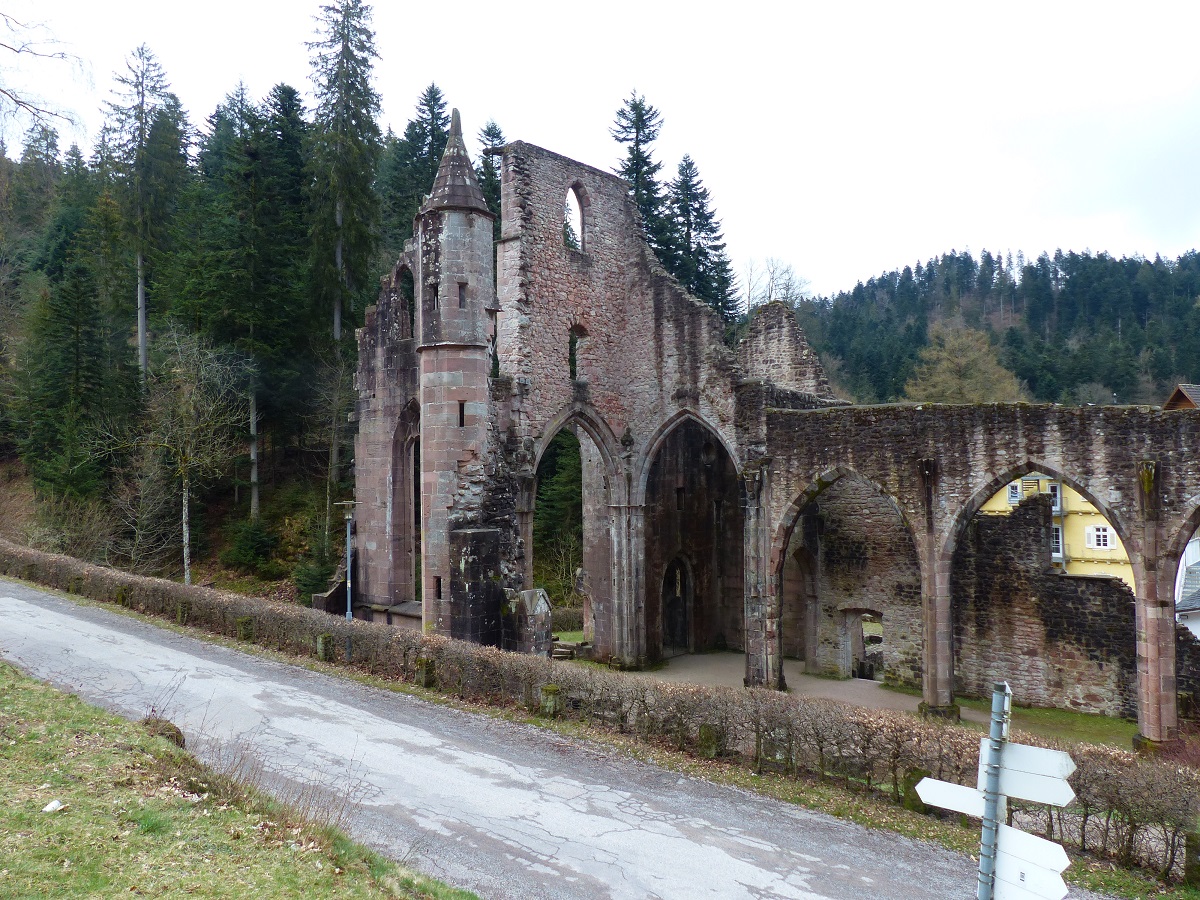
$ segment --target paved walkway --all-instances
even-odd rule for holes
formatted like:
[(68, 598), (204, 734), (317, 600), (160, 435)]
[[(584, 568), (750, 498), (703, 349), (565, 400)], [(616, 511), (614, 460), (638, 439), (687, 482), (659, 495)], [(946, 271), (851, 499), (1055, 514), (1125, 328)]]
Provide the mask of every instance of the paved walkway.
[[(919, 697), (887, 689), (879, 682), (860, 679), (828, 679), (804, 674), (802, 661), (784, 659), (784, 677), (790, 692), (802, 696), (828, 699), (875, 709), (885, 709), (917, 713), (920, 701)], [(742, 686), (745, 673), (745, 655), (738, 652), (718, 652), (676, 656), (663, 668), (639, 674), (659, 681), (689, 683), (713, 686)], [(978, 711), (962, 709), (962, 717), (969, 721), (985, 724), (988, 716)]]
[(357, 799), (348, 826), (354, 836), (385, 853), (490, 899), (683, 898), (833, 900), (957, 900), (974, 894), (975, 867), (969, 857), (629, 759), (621, 753), (556, 736), (538, 728), (471, 714), (200, 641), (102, 608), (83, 607), (26, 586), (0, 580), (0, 656), (91, 701), (135, 718), (155, 706), (184, 729), (189, 747), (206, 759), (258, 760), (278, 790), (347, 792)]

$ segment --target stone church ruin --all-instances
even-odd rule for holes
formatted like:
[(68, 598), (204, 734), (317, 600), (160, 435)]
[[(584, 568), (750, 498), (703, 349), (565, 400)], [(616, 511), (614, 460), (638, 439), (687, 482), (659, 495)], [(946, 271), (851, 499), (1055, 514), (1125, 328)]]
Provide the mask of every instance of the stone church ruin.
[[(784, 656), (802, 660), (807, 671), (846, 676), (864, 671), (921, 689), (930, 713), (952, 713), (955, 692), (977, 693), (995, 677), (1022, 678), (1021, 695), (1042, 704), (1137, 717), (1142, 737), (1159, 742), (1177, 735), (1179, 699), (1196, 700), (1199, 655), (1194, 638), (1177, 635), (1172, 595), (1178, 559), (1200, 520), (1200, 411), (1122, 407), (1071, 408), (1028, 404), (852, 406), (836, 398), (792, 311), (779, 303), (757, 308), (737, 348), (725, 345), (721, 318), (668, 277), (646, 244), (626, 184), (616, 176), (524, 142), (498, 147), (503, 181), (499, 238), (476, 179), (455, 114), (445, 157), (407, 245), (358, 334), (355, 593), (364, 604), (387, 612), (417, 609), (426, 630), (516, 650), (546, 650), (549, 620), (532, 586), (532, 533), (538, 462), (555, 434), (567, 428), (579, 439), (583, 461), (583, 584), (596, 656), (619, 666), (641, 667), (672, 655), (728, 648), (745, 652), (745, 683), (782, 689)], [(1111, 579), (1051, 573), (1048, 506), (1034, 498), (1001, 523), (975, 518), (982, 504), (1004, 485), (1028, 472), (1049, 473), (1087, 497), (1106, 516), (1129, 552), (1137, 591)], [(570, 193), (579, 208), (578, 249), (564, 241), (564, 200)]]

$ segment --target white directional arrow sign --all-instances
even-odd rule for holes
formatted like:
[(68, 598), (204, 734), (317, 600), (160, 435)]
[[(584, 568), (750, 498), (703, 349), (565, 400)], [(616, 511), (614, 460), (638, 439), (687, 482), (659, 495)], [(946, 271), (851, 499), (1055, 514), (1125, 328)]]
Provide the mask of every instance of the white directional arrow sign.
[[(1066, 806), (1076, 796), (1066, 780), (1075, 770), (1075, 764), (1068, 753), (1006, 742), (1002, 744), (999, 792), (1007, 796), (1055, 806)], [(980, 760), (977, 785), (982, 792), (986, 780), (985, 762), (988, 751), (989, 738), (982, 738)]]
[(978, 818), (982, 818), (984, 811), (984, 797), (982, 791), (971, 787), (925, 777), (916, 786), (917, 793), (923, 802), (929, 805), (951, 810)]
[(1067, 896), (1068, 889), (1060, 874), (1069, 864), (1069, 858), (1061, 845), (1001, 824), (998, 831), (994, 892), (994, 900), (1061, 900)]

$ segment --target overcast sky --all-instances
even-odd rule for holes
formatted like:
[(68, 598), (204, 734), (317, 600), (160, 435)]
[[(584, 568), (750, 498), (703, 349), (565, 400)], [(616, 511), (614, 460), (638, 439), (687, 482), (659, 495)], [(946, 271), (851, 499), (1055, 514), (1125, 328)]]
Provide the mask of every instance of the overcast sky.
[[(615, 167), (621, 150), (607, 132), (619, 104), (636, 89), (661, 111), (665, 123), (655, 150), (666, 175), (690, 152), (713, 197), (736, 269), (772, 256), (791, 264), (820, 294), (850, 288), (859, 280), (955, 249), (1038, 252), (1057, 248), (1172, 257), (1200, 245), (1200, 70), (1194, 44), (1200, 29), (1200, 3), (759, 3), (716, 4), (613, 0), (602, 3), (392, 2), (375, 6), (376, 86), (383, 99), (383, 125), (402, 130), (423, 87), (435, 81), (460, 112), (469, 137), (493, 117), (509, 139), (523, 139), (604, 169)], [(310, 93), (307, 41), (312, 39), (317, 2), (207, 0), (203, 3), (126, 0), (8, 0), (8, 14), (43, 24), (81, 63), (33, 66), (2, 59), (1, 83), (33, 90), (80, 118), (80, 129), (62, 128), (64, 148), (74, 140), (89, 150), (117, 72), (138, 43), (151, 47), (196, 126), (241, 79), (256, 99), (282, 80)], [(20, 146), (9, 134), (10, 155)]]

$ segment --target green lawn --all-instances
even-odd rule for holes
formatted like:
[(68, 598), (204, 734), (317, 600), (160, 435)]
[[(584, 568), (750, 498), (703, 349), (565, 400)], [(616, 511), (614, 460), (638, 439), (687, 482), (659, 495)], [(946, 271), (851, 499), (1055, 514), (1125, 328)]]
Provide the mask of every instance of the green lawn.
[[(1117, 746), (1127, 750), (1132, 748), (1133, 739), (1137, 732), (1137, 723), (1118, 718), (1056, 709), (1014, 707), (1012, 713), (1012, 727), (1042, 737), (1069, 742), (1091, 743)], [(991, 701), (956, 698), (956, 702), (962, 707), (990, 714)]]

